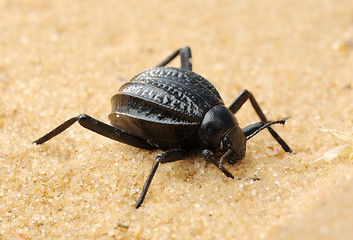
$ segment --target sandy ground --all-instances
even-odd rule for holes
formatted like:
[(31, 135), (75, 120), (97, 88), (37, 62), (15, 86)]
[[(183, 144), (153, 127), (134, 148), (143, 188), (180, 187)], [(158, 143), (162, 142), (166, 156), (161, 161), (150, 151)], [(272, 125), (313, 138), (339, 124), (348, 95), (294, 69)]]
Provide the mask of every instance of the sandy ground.
[[(268, 1), (160, 1), (114, 1), (104, 0), (78, 1), (0, 0), (0, 205), (0, 239), (268, 239), (353, 239), (353, 130), (353, 83), (352, 79), (353, 53), (353, 2), (349, 0), (301, 1), (272, 0)], [(139, 72), (152, 67), (173, 51), (188, 44), (193, 50), (194, 71), (209, 79), (219, 91), (227, 106), (245, 87), (253, 93), (270, 120), (291, 116), (285, 126), (275, 126), (276, 131), (287, 141), (295, 153), (285, 153), (266, 130), (248, 142), (246, 158), (234, 165), (225, 164), (231, 172), (243, 180), (233, 180), (226, 177), (214, 166), (205, 162), (196, 151), (185, 160), (160, 166), (142, 207), (136, 210), (133, 206), (138, 197), (155, 157), (161, 151), (146, 151), (109, 140), (82, 128), (77, 124), (61, 135), (42, 145), (36, 146), (31, 142), (67, 119), (82, 113), (86, 113), (105, 122), (110, 111), (110, 99), (122, 84)], [(248, 102), (236, 115), (242, 127), (259, 120)], [(260, 181), (245, 180), (253, 177), (260, 177)], [(180, 62), (174, 61), (171, 66), (178, 66)]]

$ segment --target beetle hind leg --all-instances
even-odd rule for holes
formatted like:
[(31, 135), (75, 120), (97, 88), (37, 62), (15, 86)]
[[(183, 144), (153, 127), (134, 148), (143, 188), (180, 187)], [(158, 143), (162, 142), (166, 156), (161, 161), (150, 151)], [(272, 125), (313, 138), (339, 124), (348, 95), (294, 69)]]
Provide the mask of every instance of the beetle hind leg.
[[(232, 103), (229, 108), (230, 111), (234, 114), (242, 107), (245, 102), (249, 99), (255, 111), (259, 117), (262, 122), (266, 124), (269, 123), (263, 112), (257, 102), (252, 93), (245, 89), (239, 94), (239, 95)], [(286, 152), (292, 152), (292, 150), (282, 138), (269, 126), (267, 128), (270, 133), (274, 138), (282, 147)]]
[(170, 55), (164, 60), (155, 67), (161, 67), (165, 66), (169, 63), (179, 55), (180, 55), (181, 63), (181, 68), (184, 69), (192, 71), (192, 58), (191, 51), (190, 47), (186, 46), (177, 50)]

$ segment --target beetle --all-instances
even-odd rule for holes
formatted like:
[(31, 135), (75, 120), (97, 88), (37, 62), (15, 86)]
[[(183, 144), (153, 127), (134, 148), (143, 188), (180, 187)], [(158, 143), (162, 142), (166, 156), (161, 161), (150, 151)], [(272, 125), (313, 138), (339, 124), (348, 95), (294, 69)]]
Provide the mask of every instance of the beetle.
[[(277, 142), (281, 145), (285, 152), (293, 152), (287, 144), (273, 129), (272, 124), (285, 124), (286, 118), (276, 121), (268, 121), (253, 95), (248, 90), (244, 89), (227, 108), (215, 87), (207, 80), (198, 74), (192, 71), (191, 50), (188, 46), (179, 49), (174, 52), (158, 65), (135, 76), (128, 82), (122, 85), (117, 94), (112, 97), (112, 110), (109, 116), (111, 125), (106, 124), (85, 114), (81, 114), (66, 121), (48, 133), (32, 143), (41, 144), (61, 133), (77, 121), (85, 128), (111, 139), (139, 148), (153, 150), (159, 149), (164, 152), (158, 154), (147, 178), (141, 193), (135, 205), (136, 209), (140, 207), (144, 200), (152, 180), (159, 165), (165, 163), (173, 162), (185, 158), (192, 149), (201, 148), (201, 154), (205, 160), (215, 165), (228, 177), (235, 178), (222, 164), (226, 161), (233, 164), (244, 158), (246, 150), (246, 142), (263, 129), (267, 129)], [(237, 120), (234, 115), (248, 99), (249, 99), (260, 121), (241, 129)], [(180, 56), (181, 64), (180, 68), (165, 66), (178, 56)], [(217, 153), (222, 155), (217, 161), (216, 157)]]

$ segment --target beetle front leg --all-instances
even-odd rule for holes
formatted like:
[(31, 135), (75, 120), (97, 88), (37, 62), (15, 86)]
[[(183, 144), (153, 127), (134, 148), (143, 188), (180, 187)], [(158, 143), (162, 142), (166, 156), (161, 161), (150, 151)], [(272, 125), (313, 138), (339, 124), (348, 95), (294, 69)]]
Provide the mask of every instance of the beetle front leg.
[[(260, 107), (257, 102), (252, 93), (245, 89), (239, 94), (239, 95), (232, 103), (229, 108), (230, 111), (234, 114), (242, 107), (245, 102), (249, 99), (255, 111), (259, 117), (261, 121), (265, 123), (265, 124), (269, 122), (268, 121)], [(270, 133), (274, 138), (282, 147), (286, 152), (292, 152), (292, 150), (287, 144), (271, 127), (267, 127)]]
[(175, 58), (179, 55), (180, 55), (181, 61), (181, 68), (184, 69), (192, 71), (192, 58), (191, 51), (190, 47), (186, 46), (177, 50), (170, 55), (164, 60), (155, 67), (160, 67), (165, 66), (169, 63)]
[(141, 193), (135, 205), (135, 208), (139, 208), (143, 202), (147, 193), (149, 187), (156, 172), (159, 165), (160, 164), (172, 162), (176, 161), (181, 160), (187, 155), (187, 151), (183, 149), (172, 149), (159, 154), (158, 154), (150, 172), (147, 178)]
[(68, 120), (63, 123), (45, 135), (38, 139), (32, 142), (37, 144), (41, 144), (49, 140), (64, 131), (72, 125), (77, 121), (78, 121), (81, 126), (88, 129), (101, 135), (123, 143), (133, 146), (145, 149), (156, 149), (156, 147), (149, 144), (141, 139), (124, 132), (117, 128), (104, 123), (85, 114), (81, 114)]

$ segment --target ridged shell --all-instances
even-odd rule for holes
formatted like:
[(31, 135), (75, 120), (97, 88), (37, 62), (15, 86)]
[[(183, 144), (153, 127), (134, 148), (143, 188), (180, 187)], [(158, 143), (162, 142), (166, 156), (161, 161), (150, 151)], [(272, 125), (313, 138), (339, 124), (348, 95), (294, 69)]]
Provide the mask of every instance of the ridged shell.
[(191, 71), (177, 68), (164, 67), (160, 67), (145, 71), (137, 75), (129, 82), (123, 85), (118, 92), (112, 99), (112, 113), (108, 116), (113, 125), (126, 132), (132, 135), (143, 138), (147, 141), (162, 148), (169, 148), (169, 145), (175, 147), (195, 142), (196, 135), (195, 131), (201, 123), (204, 115), (212, 106), (219, 104), (224, 104), (219, 94), (212, 84), (199, 75)]
[[(194, 121), (197, 119), (201, 119), (207, 110), (216, 104), (223, 103), (219, 94), (212, 84), (199, 75), (193, 72), (181, 69), (165, 67), (161, 67), (148, 70), (137, 75), (132, 80), (121, 87), (117, 95), (114, 96), (112, 100), (113, 105), (117, 104), (121, 106), (113, 109), (116, 112), (128, 114), (132, 109), (123, 109), (125, 104), (120, 104), (118, 99), (123, 95), (134, 97), (150, 103), (155, 107), (159, 107), (165, 111), (174, 112), (176, 118), (184, 117)], [(140, 110), (138, 104), (134, 104), (137, 111), (136, 117), (146, 118), (147, 117), (152, 118), (156, 117), (155, 121), (164, 121), (163, 117), (158, 119), (158, 115), (150, 114), (143, 114), (145, 104)]]

